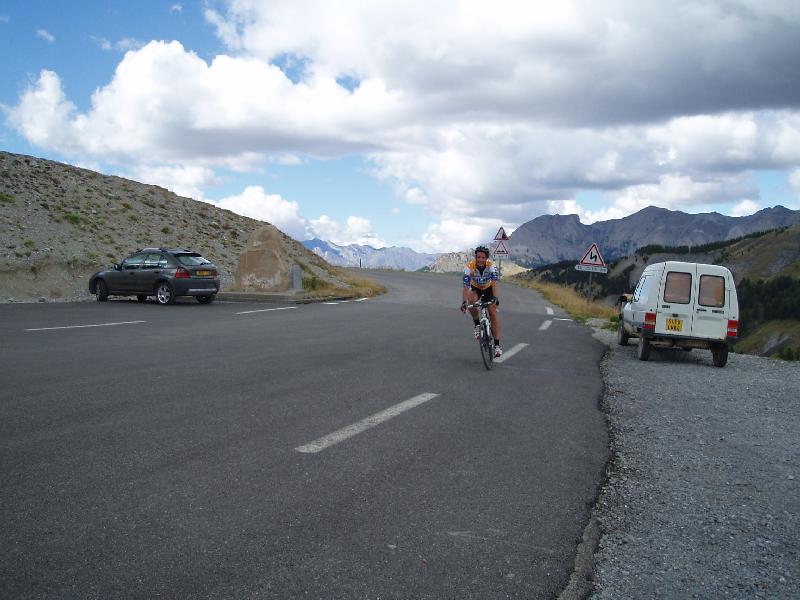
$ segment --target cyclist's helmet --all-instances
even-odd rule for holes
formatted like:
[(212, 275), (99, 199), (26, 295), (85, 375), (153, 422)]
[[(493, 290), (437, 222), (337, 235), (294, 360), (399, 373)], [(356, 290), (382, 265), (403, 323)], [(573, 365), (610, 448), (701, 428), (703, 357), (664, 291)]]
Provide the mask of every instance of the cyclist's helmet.
[(476, 247), (474, 251), (474, 252), (476, 256), (478, 252), (482, 252), (486, 255), (487, 259), (490, 255), (490, 252), (488, 248), (488, 247), (481, 245), (477, 247)]

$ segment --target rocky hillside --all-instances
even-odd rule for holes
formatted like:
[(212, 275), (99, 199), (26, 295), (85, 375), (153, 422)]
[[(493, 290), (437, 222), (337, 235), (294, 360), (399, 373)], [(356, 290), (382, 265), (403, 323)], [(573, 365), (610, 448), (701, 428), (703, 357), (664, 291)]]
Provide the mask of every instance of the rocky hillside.
[(507, 244), (511, 257), (520, 265), (531, 267), (579, 259), (592, 243), (597, 243), (606, 261), (633, 254), (637, 249), (649, 244), (658, 244), (674, 246), (698, 246), (717, 241), (737, 238), (751, 233), (800, 224), (800, 211), (793, 211), (780, 206), (762, 210), (752, 215), (741, 217), (729, 217), (717, 213), (691, 214), (651, 206), (626, 217), (585, 225), (580, 222), (577, 215), (543, 215), (524, 224), (515, 230)]
[[(138, 248), (162, 246), (182, 247), (200, 252), (221, 269), (223, 290), (232, 288), (239, 258), (251, 233), (258, 228), (269, 224), (220, 209), (210, 204), (175, 195), (166, 189), (34, 157), (0, 152), (0, 301), (44, 299), (74, 299), (88, 296), (87, 283), (91, 272), (110, 266)], [(276, 230), (275, 238), (278, 252), (300, 266), (309, 277), (340, 284), (340, 275), (327, 263), (291, 238)]]

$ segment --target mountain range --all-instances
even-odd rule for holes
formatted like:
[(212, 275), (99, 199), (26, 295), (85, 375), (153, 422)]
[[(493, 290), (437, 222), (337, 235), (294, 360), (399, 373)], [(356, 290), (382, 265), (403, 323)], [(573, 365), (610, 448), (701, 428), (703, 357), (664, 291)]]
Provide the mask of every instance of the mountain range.
[(752, 233), (800, 224), (800, 210), (791, 210), (781, 206), (763, 209), (752, 215), (740, 217), (731, 217), (715, 213), (691, 214), (650, 206), (624, 218), (597, 222), (590, 225), (581, 224), (578, 215), (543, 215), (525, 223), (515, 230), (506, 244), (512, 260), (519, 264), (530, 268), (573, 259), (577, 262), (594, 242), (598, 245), (602, 255), (608, 261), (632, 254), (640, 247), (655, 244), (667, 246), (698, 246), (712, 242), (737, 238)]
[(349, 245), (339, 245), (317, 238), (300, 242), (307, 248), (333, 265), (349, 267), (382, 268), (415, 271), (429, 265), (437, 258), (438, 254), (428, 253), (419, 253), (409, 248), (403, 247), (393, 247), (375, 248), (370, 246), (353, 244)]
[[(650, 206), (624, 218), (596, 222), (589, 225), (581, 224), (578, 215), (543, 215), (526, 222), (515, 230), (506, 243), (510, 255), (506, 264), (532, 268), (568, 260), (578, 261), (593, 243), (597, 243), (606, 262), (633, 254), (640, 247), (656, 244), (667, 246), (700, 246), (713, 242), (735, 239), (752, 233), (800, 224), (800, 210), (791, 210), (781, 206), (763, 209), (752, 215), (740, 217), (732, 217), (714, 213), (692, 214)], [(417, 270), (424, 268), (434, 272), (450, 272), (460, 270), (469, 251), (448, 254), (420, 253), (405, 247), (374, 248), (366, 245), (339, 245), (320, 239), (302, 241), (303, 245), (333, 265), (341, 266)]]

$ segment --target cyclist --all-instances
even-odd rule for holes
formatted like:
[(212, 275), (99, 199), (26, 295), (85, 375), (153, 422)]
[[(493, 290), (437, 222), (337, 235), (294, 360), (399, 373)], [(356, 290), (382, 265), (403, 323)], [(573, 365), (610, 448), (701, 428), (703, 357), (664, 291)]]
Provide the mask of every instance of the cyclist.
[[(480, 299), (486, 302), (496, 300), (488, 308), (490, 316), (492, 333), (495, 345), (495, 357), (502, 356), (502, 350), (500, 344), (500, 327), (498, 313), (499, 302), (498, 295), (499, 288), (497, 268), (489, 258), (489, 249), (485, 246), (480, 245), (473, 250), (475, 258), (465, 265), (463, 280), (463, 300), (461, 308), (462, 312), (466, 311), (467, 303), (473, 304)], [(480, 337), (478, 310), (475, 306), (469, 309), (474, 321), (476, 338)]]

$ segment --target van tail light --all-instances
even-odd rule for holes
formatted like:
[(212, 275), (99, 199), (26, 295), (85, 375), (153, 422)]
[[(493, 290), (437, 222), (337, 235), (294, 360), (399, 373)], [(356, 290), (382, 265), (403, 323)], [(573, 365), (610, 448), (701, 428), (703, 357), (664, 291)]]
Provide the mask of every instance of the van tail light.
[(739, 320), (728, 320), (727, 331), (727, 338), (734, 338), (738, 337), (738, 332)]
[(180, 267), (182, 268), (178, 268), (175, 274), (175, 278), (190, 278), (190, 275), (187, 269)]
[(654, 331), (656, 324), (656, 313), (652, 312), (646, 312), (644, 318), (643, 330)]

